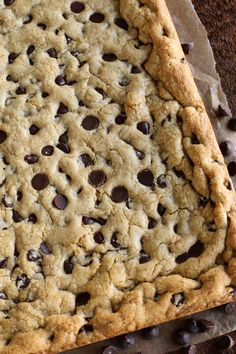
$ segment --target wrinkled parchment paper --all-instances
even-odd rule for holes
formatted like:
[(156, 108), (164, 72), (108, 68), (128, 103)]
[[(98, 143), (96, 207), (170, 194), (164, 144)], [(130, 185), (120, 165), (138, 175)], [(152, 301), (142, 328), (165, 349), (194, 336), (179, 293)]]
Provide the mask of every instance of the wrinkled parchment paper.
[[(227, 118), (217, 119), (213, 111), (218, 108), (219, 102), (228, 108), (227, 100), (222, 90), (219, 77), (215, 69), (215, 63), (212, 50), (208, 40), (206, 32), (197, 15), (190, 0), (166, 0), (167, 5), (171, 14), (181, 41), (181, 43), (194, 42), (195, 46), (187, 58), (199, 89), (204, 101), (219, 143), (224, 140), (233, 140), (233, 134), (225, 129)], [(166, 353), (179, 348), (173, 343), (171, 338), (174, 330), (183, 326), (184, 319), (169, 322), (160, 326), (160, 337), (150, 340), (146, 340), (142, 338), (141, 332), (136, 332), (136, 344), (130, 350), (119, 350), (123, 354), (135, 354), (139, 352), (143, 354), (157, 354)], [(215, 328), (208, 333), (193, 335), (190, 343), (194, 344), (205, 341), (211, 338), (236, 330), (235, 314), (231, 315), (225, 315), (222, 307), (200, 313), (191, 317), (200, 318), (206, 318), (216, 323)], [(78, 349), (72, 350), (66, 353), (81, 354), (99, 354), (102, 348), (109, 344), (116, 345), (118, 339), (113, 339), (109, 340)]]

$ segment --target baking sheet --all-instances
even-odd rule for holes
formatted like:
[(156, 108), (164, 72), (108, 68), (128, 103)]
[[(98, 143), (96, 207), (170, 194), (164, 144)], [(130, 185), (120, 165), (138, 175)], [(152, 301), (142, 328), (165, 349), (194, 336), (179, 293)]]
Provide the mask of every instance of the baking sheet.
[[(233, 133), (226, 129), (227, 118), (216, 118), (215, 111), (220, 103), (228, 108), (227, 100), (222, 90), (219, 77), (215, 69), (215, 63), (212, 50), (208, 40), (206, 32), (198, 17), (190, 0), (165, 0), (170, 11), (182, 43), (194, 42), (194, 48), (187, 58), (189, 62), (197, 84), (204, 101), (215, 131), (218, 141), (229, 140), (233, 141)], [(172, 342), (171, 337), (174, 330), (183, 326), (184, 318), (166, 323), (160, 326), (161, 333), (159, 337), (151, 340), (146, 340), (142, 338), (141, 332), (135, 333), (136, 343), (130, 350), (119, 350), (124, 354), (132, 354), (140, 352), (143, 354), (157, 354), (169, 352), (179, 348)], [(191, 343), (196, 344), (217, 336), (236, 330), (235, 314), (226, 315), (222, 307), (191, 316), (197, 318), (206, 318), (214, 322), (216, 325), (209, 333), (194, 335), (192, 337)], [(117, 345), (117, 339), (113, 339), (98, 343), (85, 347), (67, 352), (72, 354), (92, 354), (99, 353), (103, 347), (109, 344)], [(232, 149), (232, 154), (236, 151)]]

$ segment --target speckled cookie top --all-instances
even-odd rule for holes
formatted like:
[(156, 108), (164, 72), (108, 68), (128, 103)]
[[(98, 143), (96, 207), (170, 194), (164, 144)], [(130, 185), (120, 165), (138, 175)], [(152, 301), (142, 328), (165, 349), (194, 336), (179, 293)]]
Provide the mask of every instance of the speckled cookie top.
[(82, 1), (56, 0), (6, 0), (0, 2), (0, 221), (1, 234), (0, 255), (0, 353), (49, 353), (84, 344), (209, 307), (228, 300), (236, 283), (234, 251), (236, 245), (235, 230), (232, 220), (234, 191), (201, 100), (198, 94), (165, 5), (161, 0)]

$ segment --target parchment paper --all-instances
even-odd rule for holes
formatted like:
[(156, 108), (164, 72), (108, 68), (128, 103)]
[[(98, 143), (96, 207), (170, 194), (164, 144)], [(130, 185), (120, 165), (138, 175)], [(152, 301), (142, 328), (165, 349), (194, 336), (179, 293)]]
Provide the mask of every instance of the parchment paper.
[[(233, 134), (225, 128), (227, 122), (226, 118), (217, 119), (214, 110), (217, 110), (219, 102), (228, 108), (227, 100), (222, 90), (220, 80), (215, 68), (215, 63), (212, 50), (208, 40), (206, 32), (198, 17), (190, 0), (166, 0), (166, 2), (171, 14), (182, 44), (183, 43), (194, 42), (195, 46), (187, 58), (199, 89), (204, 101), (219, 143), (224, 140), (233, 140)], [(180, 319), (160, 325), (160, 329), (161, 333), (159, 337), (151, 340), (146, 340), (142, 338), (141, 332), (135, 333), (136, 343), (130, 350), (119, 350), (124, 354), (134, 354), (140, 352), (143, 354), (155, 354), (166, 353), (179, 348), (172, 342), (172, 334), (174, 330), (183, 327), (184, 319)], [(191, 343), (196, 344), (229, 332), (236, 330), (236, 326), (235, 315), (228, 315), (224, 314), (223, 306), (190, 317), (199, 318), (206, 318), (212, 321), (216, 324), (215, 328), (207, 334), (192, 335)], [(78, 349), (72, 350), (66, 353), (81, 354), (99, 354), (102, 348), (109, 344), (116, 345), (118, 339), (113, 339), (109, 340)]]

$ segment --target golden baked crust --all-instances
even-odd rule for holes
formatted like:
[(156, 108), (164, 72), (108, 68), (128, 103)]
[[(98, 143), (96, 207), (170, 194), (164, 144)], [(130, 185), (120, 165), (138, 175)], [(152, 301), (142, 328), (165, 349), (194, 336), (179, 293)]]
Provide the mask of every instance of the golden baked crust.
[(78, 2), (67, 0), (5, 0), (0, 7), (0, 115), (0, 195), (1, 199), (0, 222), (1, 231), (0, 260), (0, 305), (1, 325), (0, 352), (6, 354), (54, 353), (162, 322), (225, 303), (232, 299), (236, 282), (236, 242), (235, 193), (203, 104), (186, 61), (164, 0), (90, 0)]

